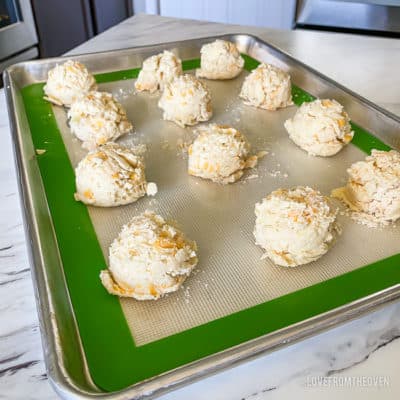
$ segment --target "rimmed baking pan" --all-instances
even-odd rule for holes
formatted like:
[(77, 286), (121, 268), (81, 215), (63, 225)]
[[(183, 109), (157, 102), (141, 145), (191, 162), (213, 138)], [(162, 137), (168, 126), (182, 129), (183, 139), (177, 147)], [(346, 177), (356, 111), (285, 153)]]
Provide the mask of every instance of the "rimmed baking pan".
[[(135, 127), (135, 132), (120, 139), (125, 145), (146, 144), (147, 179), (158, 183), (159, 191), (155, 198), (144, 198), (131, 205), (109, 209), (88, 207), (74, 200), (74, 168), (85, 152), (69, 132), (65, 109), (51, 105), (43, 99), (43, 87), (48, 70), (65, 59), (60, 58), (16, 64), (5, 72), (5, 85), (27, 231), (30, 241), (32, 268), (46, 360), (49, 376), (58, 393), (65, 398), (105, 397), (115, 399), (154, 397), (182, 385), (350, 319), (400, 297), (400, 226), (373, 229), (357, 224), (345, 215), (338, 216), (344, 232), (329, 253), (316, 262), (294, 269), (280, 268), (261, 258), (262, 252), (253, 242), (254, 204), (275, 188), (309, 184), (328, 195), (331, 189), (343, 185), (349, 164), (364, 158), (371, 149), (399, 149), (399, 118), (367, 101), (259, 39), (248, 35), (227, 35), (222, 37), (235, 43), (245, 58), (245, 71), (236, 79), (229, 81), (204, 81), (211, 91), (214, 114), (212, 122), (230, 124), (247, 135), (254, 153), (264, 150), (268, 154), (236, 184), (223, 186), (189, 176), (186, 171), (185, 144), (194, 139), (193, 128), (184, 129), (163, 120), (161, 110), (157, 107), (158, 95), (135, 93), (133, 84), (144, 59), (165, 49), (173, 50), (183, 61), (183, 68), (189, 73), (199, 66), (199, 51), (202, 45), (217, 39), (213, 37), (72, 57), (82, 62), (94, 73), (100, 90), (109, 91), (122, 103)], [(99, 281), (99, 271), (107, 267), (107, 249), (123, 224), (145, 209), (153, 210), (169, 219), (178, 221), (180, 226), (199, 246), (199, 264), (182, 289), (158, 301), (146, 302), (117, 298), (108, 294)], [(293, 84), (293, 99), (297, 106), (316, 97), (337, 99), (349, 113), (355, 135), (352, 143), (336, 156), (328, 158), (310, 157), (289, 140), (282, 123), (294, 114), (296, 106), (272, 112), (252, 108), (243, 104), (238, 95), (243, 79), (260, 62), (270, 62), (290, 72)]]

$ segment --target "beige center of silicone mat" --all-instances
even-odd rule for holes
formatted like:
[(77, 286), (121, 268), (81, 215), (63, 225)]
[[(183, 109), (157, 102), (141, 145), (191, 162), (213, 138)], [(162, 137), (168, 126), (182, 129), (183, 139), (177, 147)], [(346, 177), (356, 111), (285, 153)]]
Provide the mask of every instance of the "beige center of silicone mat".
[[(354, 162), (364, 158), (365, 154), (351, 144), (334, 157), (322, 158), (309, 156), (290, 141), (282, 123), (296, 112), (296, 106), (274, 112), (244, 106), (238, 95), (246, 71), (238, 78), (231, 81), (204, 81), (211, 90), (214, 115), (211, 122), (230, 124), (245, 133), (255, 152), (267, 149), (268, 153), (260, 162), (256, 169), (248, 170), (242, 180), (234, 184), (225, 186), (188, 176), (186, 157), (176, 144), (193, 140), (192, 128), (182, 129), (173, 123), (162, 120), (162, 110), (157, 107), (158, 95), (144, 93), (134, 94), (132, 79), (99, 85), (101, 90), (112, 92), (127, 110), (128, 116), (134, 125), (137, 133), (126, 136), (119, 141), (127, 145), (143, 143), (147, 145), (146, 164), (147, 179), (157, 183), (159, 190), (155, 198), (145, 197), (130, 205), (113, 208), (88, 207), (90, 215), (106, 260), (108, 263), (108, 247), (124, 225), (134, 216), (147, 209), (151, 209), (168, 219), (176, 220), (183, 231), (198, 244), (199, 264), (180, 290), (157, 301), (138, 301), (131, 299), (121, 299), (122, 307), (136, 344), (140, 346), (320, 282), (397, 253), (400, 241), (400, 227), (372, 229), (357, 224), (345, 216), (338, 216), (343, 232), (334, 247), (318, 261), (301, 267), (290, 269), (275, 266), (268, 260), (260, 260), (263, 251), (254, 244), (253, 231), (255, 219), (253, 206), (270, 192), (280, 187), (308, 185), (318, 189), (325, 194), (345, 183), (347, 167)], [(54, 107), (54, 111), (74, 168), (85, 153), (78, 140), (73, 138), (66, 124), (66, 113), (62, 108)], [(323, 302), (324, 298), (317, 298), (315, 302)]]

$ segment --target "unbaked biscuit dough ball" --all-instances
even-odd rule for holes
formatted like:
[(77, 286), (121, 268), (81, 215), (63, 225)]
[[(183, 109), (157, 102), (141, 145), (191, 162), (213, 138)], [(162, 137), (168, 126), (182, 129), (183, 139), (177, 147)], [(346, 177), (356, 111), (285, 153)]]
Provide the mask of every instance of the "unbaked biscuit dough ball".
[(257, 163), (257, 155), (249, 156), (250, 146), (245, 136), (235, 129), (225, 125), (210, 124), (197, 130), (200, 133), (188, 150), (189, 155), (188, 160), (188, 174), (211, 180), (215, 182), (224, 184), (236, 182), (243, 174), (244, 169), (254, 167)]
[(286, 121), (284, 125), (294, 143), (311, 155), (316, 156), (331, 156), (336, 154), (347, 144), (352, 140), (354, 133), (351, 129), (349, 117), (342, 107), (337, 101), (325, 99), (323, 100), (318, 99), (314, 101), (303, 103), (299, 108), (293, 118)]
[(110, 93), (94, 91), (88, 93), (79, 100), (73, 103), (68, 113), (69, 123), (71, 131), (79, 139), (83, 142), (82, 146), (88, 150), (92, 150), (98, 146), (113, 141), (132, 130), (132, 124), (127, 118), (126, 112), (119, 102), (118, 103)]
[(89, 205), (105, 207), (117, 206), (127, 204), (134, 202), (147, 193), (149, 187), (152, 192), (154, 183), (147, 183), (145, 175), (145, 167), (140, 149), (129, 149), (114, 143), (109, 143), (91, 152), (81, 160), (76, 168), (76, 188), (75, 199)]
[(57, 65), (48, 72), (48, 78), (44, 88), (45, 97), (44, 98), (50, 102), (60, 106), (70, 107), (72, 103), (79, 99), (83, 95), (92, 90), (96, 90), (97, 88), (96, 81), (84, 65), (76, 61), (68, 60), (63, 64)]
[(268, 110), (275, 110), (279, 108), (283, 108), (293, 104), (291, 94), (291, 80), (289, 74), (277, 67), (269, 64), (261, 63), (258, 67), (251, 72), (245, 79), (239, 96), (244, 99), (245, 104), (256, 107)]
[(371, 226), (384, 225), (390, 222), (396, 221), (400, 216), (400, 153), (394, 150), (386, 151), (372, 150), (371, 155), (366, 157), (365, 161), (360, 161), (355, 163), (347, 170), (349, 177), (346, 186), (333, 191), (332, 195), (343, 201), (351, 210), (355, 212), (354, 218), (360, 222)]
[(201, 51), (201, 62), (200, 69), (196, 69), (196, 76), (200, 78), (204, 78), (218, 80), (232, 79), (239, 75), (243, 69), (244, 61), (235, 45), (229, 41), (221, 40), (217, 40), (213, 42), (202, 46)]
[(135, 88), (139, 91), (148, 91), (152, 93), (158, 90), (163, 90), (165, 85), (171, 82), (176, 77), (182, 74), (182, 64), (180, 59), (175, 56), (172, 52), (164, 51), (164, 52), (150, 57), (145, 60), (136, 82), (135, 83)]
[(189, 125), (194, 125), (200, 122), (209, 120), (212, 116), (211, 97), (208, 87), (192, 75), (185, 74), (176, 78), (166, 86), (159, 101), (158, 105), (164, 111), (163, 116), (164, 120), (172, 121), (182, 127)]
[(337, 212), (330, 205), (327, 199), (319, 192), (309, 187), (299, 187), (291, 189), (278, 189), (270, 194), (255, 206), (256, 221), (254, 233), (256, 244), (260, 245), (265, 251), (263, 258), (269, 257), (278, 266), (293, 267), (311, 262), (316, 260), (326, 253), (333, 244), (339, 232), (338, 226), (335, 221)]
[(102, 271), (100, 277), (103, 284), (110, 294), (126, 297), (132, 297), (138, 300), (155, 300), (168, 293), (176, 291), (189, 275), (198, 262), (196, 253), (197, 247), (195, 242), (187, 239), (181, 231), (168, 223), (160, 216), (152, 212), (147, 211), (142, 214), (133, 218), (131, 222), (124, 226), (119, 235), (110, 246), (109, 253), (109, 269)]

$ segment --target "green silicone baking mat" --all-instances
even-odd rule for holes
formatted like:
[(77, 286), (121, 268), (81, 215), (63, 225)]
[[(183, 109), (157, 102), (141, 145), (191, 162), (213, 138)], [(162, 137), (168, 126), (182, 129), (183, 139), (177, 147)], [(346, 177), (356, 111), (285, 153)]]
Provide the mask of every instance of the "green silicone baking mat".
[[(97, 211), (73, 200), (75, 182), (74, 169), (63, 138), (57, 113), (66, 113), (62, 108), (55, 108), (43, 99), (43, 82), (22, 88), (22, 94), (35, 148), (45, 150), (37, 158), (57, 239), (67, 283), (90, 373), (97, 386), (106, 391), (116, 391), (183, 365), (322, 313), (399, 283), (400, 279), (400, 255), (395, 247), (389, 254), (377, 252), (375, 263), (352, 265), (350, 271), (331, 278), (328, 274), (317, 284), (300, 283), (304, 288), (265, 301), (255, 300), (258, 304), (213, 318), (187, 329), (178, 328), (175, 333), (152, 336), (152, 326), (135, 327), (135, 320), (126, 321), (130, 307), (156, 308), (158, 302), (144, 305), (129, 299), (121, 301), (116, 297), (109, 295), (100, 283), (99, 272), (107, 266), (105, 241), (99, 240), (97, 229), (93, 222)], [(132, 96), (127, 90), (137, 76), (139, 68), (96, 75), (101, 90), (112, 90), (117, 95), (120, 87), (120, 102)], [(189, 288), (199, 282), (204, 286), (213, 286), (212, 280), (208, 282), (200, 254), (198, 270), (188, 281), (184, 289), (159, 301), (169, 307), (180, 298), (180, 306), (182, 310), (196, 302), (195, 292)], [(355, 135), (351, 145), (359, 160), (373, 148), (388, 150), (388, 146), (353, 122)], [(207, 186), (213, 184), (199, 181), (192, 177), (187, 182), (189, 189), (203, 197), (204, 202), (217, 207)], [(301, 281), (301, 276), (315, 268), (311, 265), (291, 270), (272, 267), (265, 259), (263, 269), (275, 269), (277, 280), (281, 274), (289, 274)], [(271, 113), (246, 107), (240, 110), (227, 107), (221, 111), (236, 113), (238, 125), (243, 112), (256, 120), (263, 113), (262, 118), (273, 118)], [(176, 146), (160, 142), (160, 147), (151, 149), (150, 155), (159, 152), (158, 164), (163, 162), (162, 151), (173, 153), (182, 165), (186, 162)], [(249, 171), (237, 190), (245, 191), (257, 183), (257, 174), (263, 174), (261, 169), (253, 173)], [(313, 100), (312, 96), (293, 84), (293, 98), (296, 105)], [(378, 237), (387, 236), (391, 241), (400, 238), (397, 228), (389, 227), (376, 230)], [(338, 244), (331, 251), (339, 266), (349, 261), (338, 254), (341, 240), (349, 240), (348, 236), (340, 238)], [(226, 190), (224, 200), (227, 205), (235, 200), (234, 184), (217, 190)], [(282, 171), (268, 169), (269, 178), (279, 175), (279, 185), (285, 180), (284, 165), (280, 165)], [(199, 60), (183, 61), (183, 68), (187, 71), (198, 68)], [(258, 62), (244, 54), (246, 71), (256, 68)], [(251, 250), (259, 258), (262, 251), (254, 245), (251, 233), (246, 232)], [(173, 179), (168, 179), (158, 187), (161, 193), (174, 185)], [(224, 273), (235, 272), (235, 261), (223, 267)], [(250, 262), (246, 267), (248, 276), (258, 273)], [(178, 204), (169, 217), (179, 218), (181, 210)], [(195, 240), (196, 231), (185, 225), (188, 236)], [(146, 206), (157, 205), (157, 196), (153, 199), (146, 199)], [(240, 292), (242, 284), (239, 275), (236, 284), (241, 298), (247, 297)], [(274, 157), (274, 148), (271, 144), (266, 157)], [(217, 91), (220, 83), (210, 83), (212, 91)], [(193, 224), (197, 224), (195, 202), (193, 208)], [(362, 230), (373, 236), (374, 230), (358, 226)], [(362, 246), (357, 246), (359, 259), (363, 260)], [(208, 304), (211, 315), (213, 298), (211, 292)], [(182, 129), (163, 121), (169, 129)], [(218, 243), (212, 242), (208, 245), (218, 251)], [(146, 96), (141, 94), (136, 100), (146, 102)], [(143, 131), (136, 139), (146, 141)], [(109, 212), (117, 218), (118, 208)], [(254, 201), (248, 207), (252, 215), (254, 207)], [(281, 112), (292, 115), (294, 108)], [(118, 227), (128, 221), (117, 220)], [(249, 285), (248, 297), (252, 299), (252, 291)], [(152, 102), (156, 103), (156, 97), (148, 95)], [(140, 318), (140, 324), (146, 324), (146, 318)], [(272, 189), (264, 187), (265, 196)], [(297, 148), (299, 157), (306, 157)], [(161, 119), (161, 111), (154, 117)], [(231, 231), (241, 227), (230, 226)], [(361, 240), (354, 236), (353, 242)], [(264, 136), (268, 136), (267, 125)], [(258, 150), (263, 150), (260, 142)], [(138, 210), (134, 204), (132, 211)], [(232, 85), (240, 86), (238, 81)], [(161, 322), (168, 325), (169, 320)], [(187, 201), (196, 201), (189, 197)], [(267, 282), (272, 287), (274, 282)]]

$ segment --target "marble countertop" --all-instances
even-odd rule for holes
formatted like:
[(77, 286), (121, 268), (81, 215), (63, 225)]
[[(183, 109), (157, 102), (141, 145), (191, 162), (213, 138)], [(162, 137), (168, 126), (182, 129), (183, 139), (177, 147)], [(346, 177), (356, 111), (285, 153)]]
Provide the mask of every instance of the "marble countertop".
[[(164, 396), (163, 399), (202, 399), (241, 400), (302, 398), (313, 399), (375, 399), (379, 396), (380, 400), (400, 398), (400, 303), (398, 302), (336, 328), (206, 379)], [(156, 16), (139, 15), (133, 17), (73, 50), (69, 54), (75, 54), (129, 47), (227, 33), (248, 33), (255, 34), (372, 101), (400, 116), (400, 76), (398, 69), (400, 62), (400, 40), (306, 31), (284, 31), (165, 18)], [(2, 184), (0, 188), (0, 305), (0, 399), (36, 399), (45, 400), (57, 398), (48, 381), (43, 360), (38, 323), (29, 267), (8, 123), (3, 89), (0, 93), (0, 177)]]

